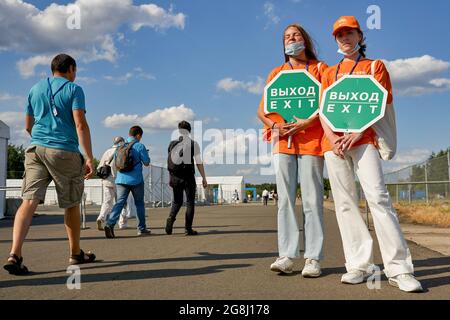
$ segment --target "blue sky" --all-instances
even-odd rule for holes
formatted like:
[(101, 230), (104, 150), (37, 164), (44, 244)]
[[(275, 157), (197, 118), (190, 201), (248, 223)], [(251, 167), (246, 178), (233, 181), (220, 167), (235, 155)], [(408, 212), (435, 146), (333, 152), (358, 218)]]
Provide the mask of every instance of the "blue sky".
[[(165, 163), (165, 151), (178, 115), (203, 121), (203, 129), (260, 129), (261, 125), (255, 119), (264, 79), (272, 68), (283, 62), (281, 36), (285, 25), (296, 22), (301, 23), (315, 39), (320, 58), (332, 66), (340, 60), (331, 31), (333, 22), (341, 15), (355, 15), (361, 23), (367, 39), (369, 58), (385, 59), (393, 79), (395, 104), (398, 118), (399, 154), (393, 161), (385, 165), (388, 171), (423, 160), (431, 152), (449, 147), (450, 93), (450, 45), (445, 34), (450, 28), (450, 3), (444, 0), (416, 1), (335, 1), (330, 0), (236, 1), (193, 0), (189, 1), (157, 1), (105, 0), (103, 6), (87, 0), (76, 1), (81, 8), (81, 30), (64, 29), (66, 18), (65, 6), (75, 1), (9, 1), (0, 1), (0, 118), (9, 124), (13, 133), (12, 143), (27, 145), (27, 140), (22, 130), (23, 123), (19, 116), (29, 90), (35, 82), (49, 74), (49, 57), (63, 51), (73, 54), (79, 63), (78, 83), (84, 88), (87, 101), (87, 116), (92, 131), (94, 154), (98, 159), (115, 135), (125, 135), (133, 121), (143, 122), (145, 132), (143, 142), (150, 147), (151, 156), (156, 164)], [(210, 166), (209, 174), (245, 174), (248, 181), (274, 180), (270, 177), (261, 177), (255, 165)], [(381, 30), (368, 30), (366, 22), (370, 15), (366, 12), (369, 5), (378, 5), (381, 10)], [(211, 143), (204, 141), (203, 148)], [(148, 4), (155, 4), (148, 11)], [(39, 21), (39, 15), (47, 17)]]

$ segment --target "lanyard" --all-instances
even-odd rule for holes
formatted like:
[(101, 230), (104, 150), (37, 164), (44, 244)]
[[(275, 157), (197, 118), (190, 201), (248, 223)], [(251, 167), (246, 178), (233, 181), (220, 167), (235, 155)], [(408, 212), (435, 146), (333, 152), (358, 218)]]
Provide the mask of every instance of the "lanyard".
[[(307, 61), (305, 67), (306, 71), (310, 72), (309, 71), (309, 61)], [(294, 69), (290, 61), (288, 63), (291, 69), (294, 70)]]
[(71, 81), (68, 80), (53, 94), (51, 85), (50, 80), (50, 78), (47, 78), (48, 85), (50, 93), (50, 102), (54, 116), (57, 116), (58, 112), (57, 111), (56, 104), (54, 98), (55, 97), (57, 93), (59, 93), (66, 84)]
[[(360, 61), (362, 57), (362, 55), (360, 54), (357, 59), (349, 74), (350, 75), (352, 75), (356, 67)], [(344, 59), (342, 59), (338, 65), (336, 70), (335, 81), (339, 80), (338, 79), (338, 76), (341, 64), (342, 63)]]

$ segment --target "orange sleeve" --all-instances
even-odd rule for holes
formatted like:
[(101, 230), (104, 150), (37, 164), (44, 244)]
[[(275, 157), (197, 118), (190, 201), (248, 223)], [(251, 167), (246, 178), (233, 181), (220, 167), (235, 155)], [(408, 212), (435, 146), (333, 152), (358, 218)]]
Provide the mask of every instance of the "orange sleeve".
[(323, 92), (331, 85), (329, 77), (330, 73), (330, 72), (332, 68), (327, 67), (326, 70), (325, 68), (321, 77), (321, 91), (320, 95), (322, 99)]
[[(281, 70), (281, 68), (274, 68), (269, 74), (266, 80), (266, 86)], [(264, 92), (260, 101), (259, 107), (259, 111), (260, 110), (264, 111)]]
[(392, 103), (393, 99), (392, 90), (392, 86), (389, 73), (386, 68), (383, 62), (379, 60), (375, 63), (374, 78), (388, 91), (388, 95), (387, 102), (388, 104)]
[(329, 67), (325, 62), (321, 62), (321, 65), (319, 70), (318, 71), (319, 77), (318, 81), (321, 82), (325, 72)]

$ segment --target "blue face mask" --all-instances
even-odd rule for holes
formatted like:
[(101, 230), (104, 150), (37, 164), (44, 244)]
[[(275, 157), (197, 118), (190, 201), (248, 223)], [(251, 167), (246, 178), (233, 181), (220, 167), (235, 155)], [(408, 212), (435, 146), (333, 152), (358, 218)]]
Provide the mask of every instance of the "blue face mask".
[(296, 42), (290, 44), (285, 47), (285, 54), (289, 56), (298, 56), (301, 52), (305, 50), (305, 47), (303, 42)]
[(350, 56), (352, 55), (360, 49), (361, 47), (358, 42), (352, 51), (347, 53), (343, 51), (339, 48), (337, 52), (345, 56)]

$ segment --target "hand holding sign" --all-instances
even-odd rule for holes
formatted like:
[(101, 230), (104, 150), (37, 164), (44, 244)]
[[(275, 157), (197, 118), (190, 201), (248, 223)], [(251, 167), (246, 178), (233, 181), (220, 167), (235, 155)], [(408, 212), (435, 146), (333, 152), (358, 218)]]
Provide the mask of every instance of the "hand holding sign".
[[(287, 124), (282, 127), (280, 133), (280, 137), (289, 135), (288, 148), (290, 148), (292, 136), (305, 128), (305, 124), (304, 119), (309, 119), (315, 116), (318, 112), (320, 84), (310, 73), (305, 70), (284, 70), (279, 73), (271, 82), (266, 85), (264, 92), (264, 109), (266, 114), (273, 113), (279, 114)], [(287, 133), (283, 131), (287, 129)]]
[(291, 122), (289, 131), (285, 135), (292, 136), (296, 134), (301, 131), (305, 130), (308, 126), (310, 122), (309, 120), (306, 120), (298, 118), (294, 116), (294, 119), (297, 121), (294, 123), (292, 123)]

